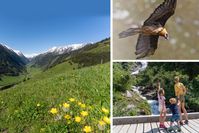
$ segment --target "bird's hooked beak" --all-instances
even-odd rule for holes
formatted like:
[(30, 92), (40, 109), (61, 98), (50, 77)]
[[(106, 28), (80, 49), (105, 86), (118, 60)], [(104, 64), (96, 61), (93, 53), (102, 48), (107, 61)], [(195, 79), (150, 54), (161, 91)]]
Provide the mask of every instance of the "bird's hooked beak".
[(167, 28), (163, 28), (159, 33), (159, 35), (163, 37), (167, 40), (169, 39), (169, 35), (166, 29)]
[(169, 34), (167, 32), (164, 36), (164, 37), (167, 41), (169, 38)]

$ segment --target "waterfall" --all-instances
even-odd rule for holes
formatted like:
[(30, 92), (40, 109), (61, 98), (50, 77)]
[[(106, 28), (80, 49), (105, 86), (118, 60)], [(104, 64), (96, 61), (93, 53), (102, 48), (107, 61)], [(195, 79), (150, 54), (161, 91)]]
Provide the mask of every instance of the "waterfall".
[(159, 110), (158, 101), (156, 100), (147, 100), (147, 99), (147, 98), (142, 95), (141, 96), (141, 91), (138, 91), (143, 87), (137, 86), (132, 86), (132, 91), (133, 91), (138, 94), (141, 98), (147, 101), (151, 108), (151, 111), (152, 115), (158, 115), (159, 114)]
[[(132, 91), (133, 91), (139, 95), (142, 99), (147, 100), (147, 101), (151, 108), (151, 111), (152, 115), (158, 115), (159, 113), (159, 108), (158, 101), (156, 100), (149, 100), (145, 97), (142, 95), (140, 89), (143, 87), (137, 86), (132, 86)], [(139, 74), (139, 72), (143, 71), (147, 68), (148, 64), (147, 62), (143, 61), (138, 63), (141, 63), (139, 64), (138, 65), (138, 66), (134, 68), (131, 69), (132, 73), (131, 71), (131, 75), (135, 75)]]
[(140, 71), (144, 71), (148, 65), (148, 63), (143, 61), (138, 63), (140, 63), (140, 65), (139, 65), (135, 68), (130, 69), (132, 70), (131, 75), (135, 75), (139, 74)]
[(159, 110), (158, 101), (156, 100), (147, 100), (147, 101), (151, 108), (151, 111), (152, 115), (158, 115), (159, 114)]

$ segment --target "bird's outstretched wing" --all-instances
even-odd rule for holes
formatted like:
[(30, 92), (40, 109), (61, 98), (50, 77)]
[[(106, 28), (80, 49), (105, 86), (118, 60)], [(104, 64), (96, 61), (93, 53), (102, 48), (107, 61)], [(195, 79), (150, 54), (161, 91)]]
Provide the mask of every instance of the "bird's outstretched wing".
[(162, 25), (163, 26), (164, 26), (168, 19), (174, 14), (177, 2), (177, 0), (164, 0), (164, 2), (158, 6), (155, 10), (150, 16), (144, 23), (144, 25), (151, 25), (157, 23)]
[(153, 55), (156, 49), (157, 49), (158, 41), (159, 36), (157, 35), (148, 35), (140, 34), (138, 38), (137, 44), (136, 46), (136, 50), (135, 54), (138, 55), (137, 59), (143, 58), (147, 56)]

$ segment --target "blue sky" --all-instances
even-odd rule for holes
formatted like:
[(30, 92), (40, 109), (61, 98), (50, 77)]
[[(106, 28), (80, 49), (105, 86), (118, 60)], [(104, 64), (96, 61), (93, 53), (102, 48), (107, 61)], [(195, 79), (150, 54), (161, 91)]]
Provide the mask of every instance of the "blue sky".
[(60, 45), (79, 43), (95, 42), (110, 36), (110, 0), (0, 0), (1, 5), (0, 12), (0, 43), (5, 44), (14, 49), (19, 50), (26, 55), (28, 54), (37, 53), (43, 52), (54, 46), (62, 46)]

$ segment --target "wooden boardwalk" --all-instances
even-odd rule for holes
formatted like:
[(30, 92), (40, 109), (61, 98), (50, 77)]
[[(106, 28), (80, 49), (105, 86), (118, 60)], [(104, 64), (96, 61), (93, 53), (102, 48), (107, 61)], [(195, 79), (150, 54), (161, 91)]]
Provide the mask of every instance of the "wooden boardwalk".
[[(112, 133), (170, 133), (172, 132), (168, 132), (168, 130), (164, 129), (160, 129), (159, 127), (158, 117), (159, 116), (152, 116), (151, 119), (152, 117), (151, 122), (149, 115), (148, 117), (144, 116), (144, 118), (140, 117), (131, 117), (127, 119), (127, 117), (119, 119), (118, 118), (114, 120), (113, 118), (113, 120)], [(182, 132), (183, 133), (199, 133), (199, 113), (192, 113), (194, 114), (189, 114), (190, 119), (188, 125), (185, 125), (181, 126)], [(171, 129), (173, 129), (172, 133), (177, 133), (177, 123), (174, 123), (173, 128)], [(165, 125), (168, 129), (170, 123), (168, 120), (166, 123), (165, 121)], [(168, 117), (167, 119), (167, 121), (170, 116), (166, 116)], [(149, 119), (146, 119), (147, 118)]]

